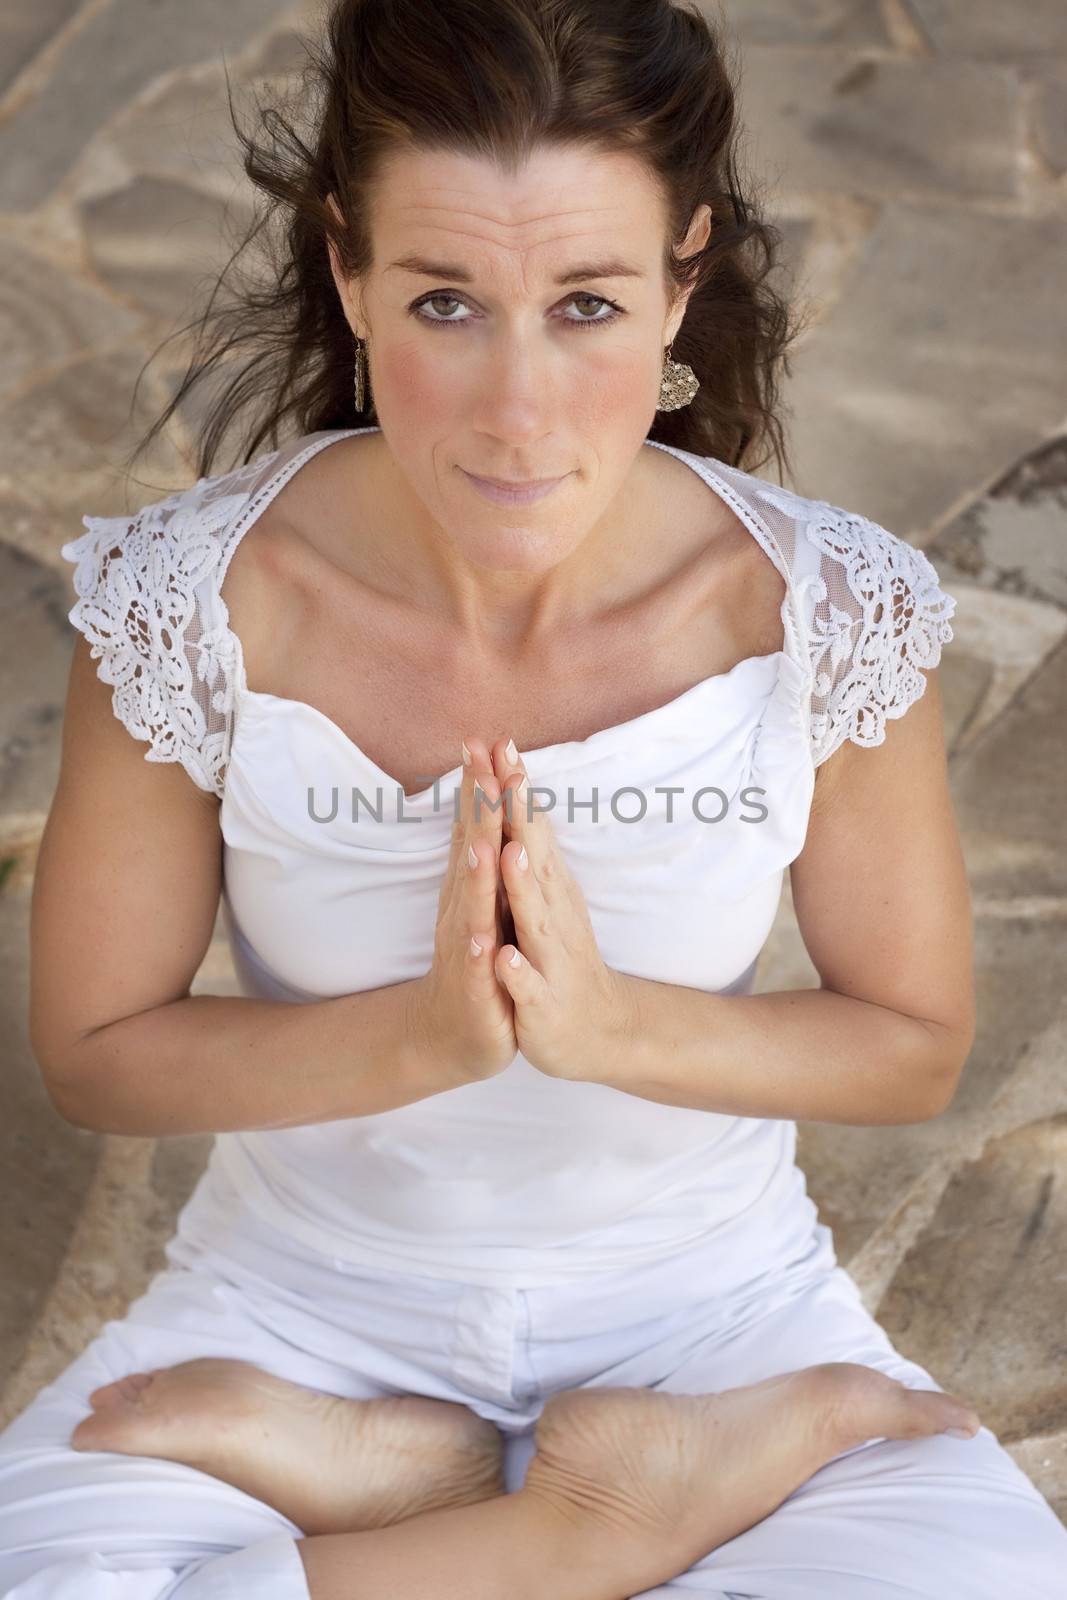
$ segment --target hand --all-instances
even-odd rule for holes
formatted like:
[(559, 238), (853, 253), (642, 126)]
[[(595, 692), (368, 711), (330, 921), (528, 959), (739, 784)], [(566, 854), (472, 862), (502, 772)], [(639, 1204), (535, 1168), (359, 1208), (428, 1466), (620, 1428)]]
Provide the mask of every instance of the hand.
[[(557, 838), (545, 812), (535, 810), (531, 817), (524, 793), (518, 792), (526, 774), (520, 759), (509, 761), (506, 746), (500, 741), (493, 749), (494, 771), (506, 800), (501, 809), (502, 828), (507, 837), (500, 854), (501, 875), (514, 926), (514, 943), (501, 944), (495, 970), (514, 1002), (514, 1027), (519, 1050), (534, 1067), (551, 1077), (595, 1081), (617, 1040), (634, 1024), (634, 991), (627, 977), (605, 964), (600, 953), (583, 894), (560, 853)], [(528, 866), (519, 864), (525, 850)]]
[[(451, 852), (439, 899), (433, 962), (428, 974), (413, 982), (413, 1034), (418, 1058), (440, 1070), (447, 1084), (460, 1085), (494, 1076), (509, 1065), (519, 1049), (514, 1028), (514, 1009), (509, 993), (496, 977), (495, 962), (505, 934), (506, 903), (500, 888), (499, 862), (502, 834), (503, 806), (488, 803), (500, 800), (500, 785), (484, 742), (467, 739), (473, 760), (464, 767), (460, 791), (460, 812), (453, 826)], [(475, 783), (485, 792), (475, 814)], [(475, 854), (478, 863), (472, 867), (467, 851)], [(472, 938), (482, 947), (476, 954)]]

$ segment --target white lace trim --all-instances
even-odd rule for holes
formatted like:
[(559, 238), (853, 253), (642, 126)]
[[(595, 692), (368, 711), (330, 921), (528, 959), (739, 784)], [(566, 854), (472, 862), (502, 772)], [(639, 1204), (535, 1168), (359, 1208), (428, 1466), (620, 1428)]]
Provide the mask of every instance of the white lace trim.
[(84, 534), (62, 546), (62, 557), (76, 563), (72, 584), (80, 597), (67, 616), (87, 638), (100, 680), (113, 685), (113, 712), (135, 738), (149, 742), (146, 761), (180, 762), (198, 787), (222, 797), (233, 707), (236, 640), (226, 624), (217, 620), (206, 579), (219, 562), (223, 533), (248, 496), (239, 489), (265, 470), (263, 457), (223, 477), (201, 479), (194, 487), (143, 508), (131, 518), (83, 516)]
[(954, 637), (950, 622), (958, 602), (940, 587), (938, 573), (926, 555), (868, 518), (817, 501), (805, 531), (810, 542), (834, 561), (847, 584), (847, 595), (835, 580), (828, 586), (825, 576), (810, 575), (804, 580), (810, 620), (808, 646), (812, 677), (811, 739), (816, 766), (847, 739), (860, 746), (877, 746), (885, 741), (887, 720), (899, 718), (926, 691), (923, 670), (938, 666), (942, 646)]

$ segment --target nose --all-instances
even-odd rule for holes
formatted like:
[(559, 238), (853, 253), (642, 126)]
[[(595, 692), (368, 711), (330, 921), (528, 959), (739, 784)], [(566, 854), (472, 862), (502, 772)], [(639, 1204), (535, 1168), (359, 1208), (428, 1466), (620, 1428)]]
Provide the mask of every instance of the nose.
[[(544, 344), (539, 347), (537, 336), (514, 333), (496, 338), (484, 357), (485, 365), (480, 373), (479, 396), (475, 425), (488, 436), (525, 448), (536, 442), (548, 429), (547, 415), (560, 375), (557, 364), (561, 357)], [(530, 475), (542, 476), (550, 469), (536, 469)]]

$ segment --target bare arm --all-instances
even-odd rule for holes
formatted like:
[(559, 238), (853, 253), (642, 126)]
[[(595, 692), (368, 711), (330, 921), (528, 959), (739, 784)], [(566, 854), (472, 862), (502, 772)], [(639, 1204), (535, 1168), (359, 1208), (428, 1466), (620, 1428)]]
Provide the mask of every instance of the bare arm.
[(415, 1042), (413, 1004), (422, 980), (307, 1004), (188, 994), (212, 935), (221, 887), (221, 838), (216, 797), (198, 788), (180, 765), (145, 762), (145, 744), (131, 737), (112, 712), (110, 687), (99, 680), (86, 640), (75, 639), (64, 724), (61, 772), (38, 857), (31, 912), (31, 1042), (51, 1099), (62, 1115), (76, 1125), (100, 1131), (146, 1136), (297, 1126), (385, 1111), (457, 1085)]
[(937, 668), (926, 671), (927, 689), (902, 718), (887, 723), (885, 743), (869, 749), (846, 742), (820, 768), (805, 847), (790, 868), (794, 903), (805, 946), (821, 978), (820, 989), (725, 997), (621, 975), (626, 1014), (596, 1080), (652, 1101), (731, 1114), (869, 1125), (916, 1122), (940, 1114), (953, 1095), (974, 1039), (973, 932), (966, 870), (950, 797)]

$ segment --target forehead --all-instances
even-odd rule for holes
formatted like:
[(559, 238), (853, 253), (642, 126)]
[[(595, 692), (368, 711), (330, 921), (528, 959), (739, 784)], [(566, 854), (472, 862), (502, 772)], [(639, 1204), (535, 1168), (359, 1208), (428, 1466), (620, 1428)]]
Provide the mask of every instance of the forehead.
[(519, 251), (535, 256), (539, 249), (558, 255), (561, 248), (594, 246), (649, 263), (661, 244), (656, 230), (649, 227), (650, 215), (660, 215), (661, 199), (646, 164), (627, 152), (603, 152), (584, 146), (538, 147), (514, 173), (506, 173), (490, 158), (448, 151), (403, 151), (391, 155), (376, 186), (373, 209), (376, 258), (384, 264), (406, 248), (463, 247), (483, 259)]

